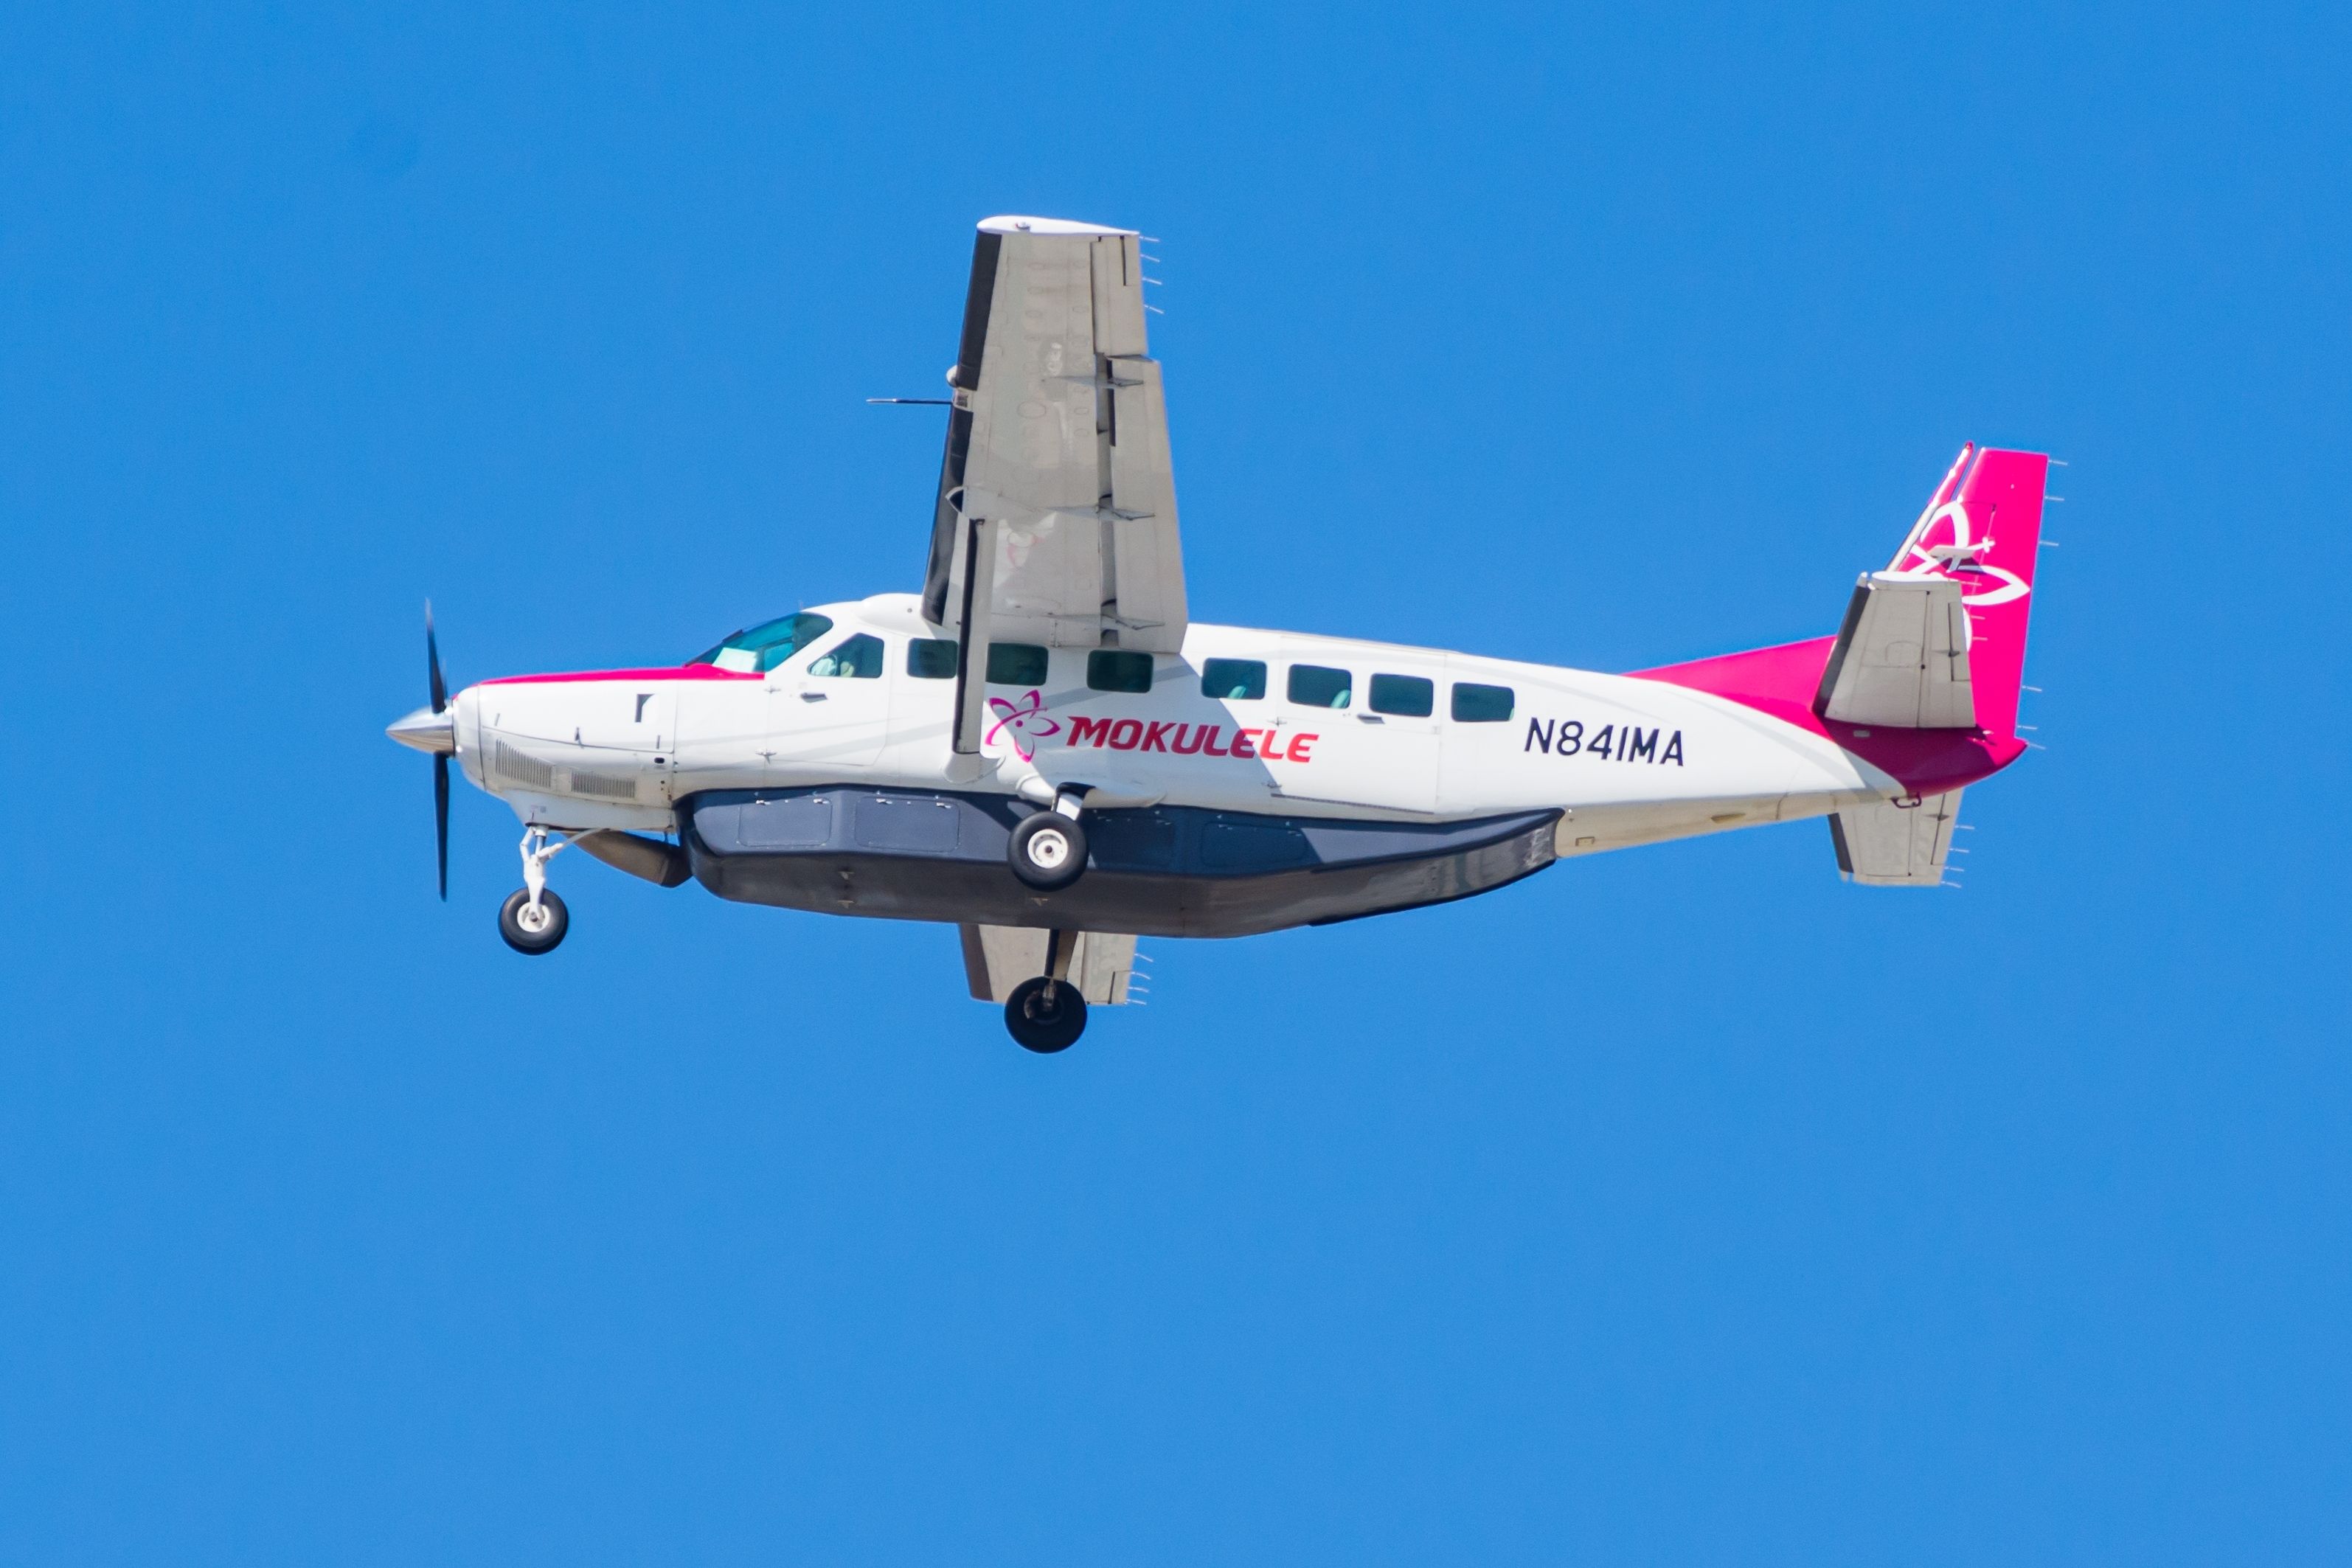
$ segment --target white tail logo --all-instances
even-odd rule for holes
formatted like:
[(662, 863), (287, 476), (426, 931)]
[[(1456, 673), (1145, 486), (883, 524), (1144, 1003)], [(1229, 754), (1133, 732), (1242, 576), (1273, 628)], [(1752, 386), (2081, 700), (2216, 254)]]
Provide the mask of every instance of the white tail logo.
[[(1988, 563), (1981, 558), (1994, 547), (1990, 536), (1977, 540), (1965, 502), (1957, 498), (1929, 510), (1889, 570), (1901, 575), (1942, 577), (1958, 583), (1964, 603), (1970, 608), (1988, 608), (2027, 596), (2032, 587), (2011, 571)], [(1951, 538), (1947, 542), (1929, 542), (1945, 521), (1950, 524)]]

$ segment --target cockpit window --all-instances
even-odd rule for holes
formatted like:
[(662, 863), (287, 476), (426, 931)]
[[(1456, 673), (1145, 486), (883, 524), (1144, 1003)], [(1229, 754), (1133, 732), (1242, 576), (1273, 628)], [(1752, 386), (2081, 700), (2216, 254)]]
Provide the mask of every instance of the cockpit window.
[(736, 634), (687, 662), (690, 665), (711, 665), (725, 670), (761, 673), (772, 669), (829, 630), (833, 623), (825, 616), (806, 612), (782, 617)]
[(886, 648), (880, 639), (866, 634), (858, 634), (845, 640), (810, 663), (807, 673), (819, 678), (876, 679), (881, 677)]

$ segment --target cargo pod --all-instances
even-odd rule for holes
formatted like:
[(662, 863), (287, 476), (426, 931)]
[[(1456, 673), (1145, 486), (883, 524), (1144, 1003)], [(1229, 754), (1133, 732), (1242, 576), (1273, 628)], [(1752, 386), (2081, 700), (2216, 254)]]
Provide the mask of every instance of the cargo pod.
[(1037, 808), (1009, 795), (828, 786), (797, 789), (706, 792), (682, 806), (682, 838), (697, 878), (714, 893), (737, 901), (889, 918), (1165, 936), (1230, 936), (1341, 920), (1467, 896), (1520, 878), (1551, 863), (1557, 810), (1517, 813), (1460, 823), (1364, 822), (1172, 806), (1104, 809), (1089, 813), (1090, 868), (1078, 883), (1044, 894), (1013, 879), (1005, 855), (1012, 826)]

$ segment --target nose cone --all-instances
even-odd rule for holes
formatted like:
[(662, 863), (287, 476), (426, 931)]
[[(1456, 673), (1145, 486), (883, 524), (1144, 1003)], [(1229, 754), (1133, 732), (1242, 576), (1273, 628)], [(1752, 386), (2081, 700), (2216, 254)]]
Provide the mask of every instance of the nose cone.
[(457, 752), (457, 740), (454, 710), (435, 713), (430, 707), (422, 707), (386, 728), (388, 736), (399, 743), (427, 753), (447, 755)]

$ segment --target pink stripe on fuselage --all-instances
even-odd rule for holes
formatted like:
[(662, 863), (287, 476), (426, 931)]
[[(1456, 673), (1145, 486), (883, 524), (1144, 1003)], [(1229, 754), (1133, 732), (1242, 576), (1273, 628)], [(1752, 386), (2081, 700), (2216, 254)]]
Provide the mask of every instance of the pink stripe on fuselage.
[(1916, 795), (1941, 793), (1980, 780), (2011, 763), (2027, 748), (2021, 740), (1994, 738), (1979, 731), (1895, 729), (1884, 726), (1863, 726), (1868, 734), (1857, 734), (1857, 726), (1822, 720), (1811, 707), (1836, 637), (1823, 637), (1630, 673), (1633, 676), (1718, 695), (1828, 740), (1891, 774)]
[(707, 664), (676, 667), (533, 674), (488, 679), (478, 683), (482, 686), (510, 684), (606, 681), (642, 683), (656, 680), (757, 680), (762, 679), (757, 672), (724, 670)]

